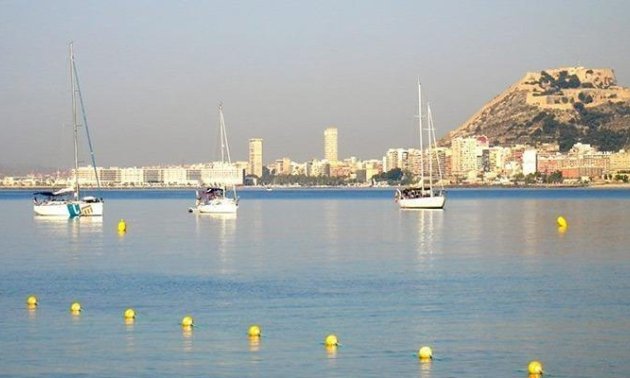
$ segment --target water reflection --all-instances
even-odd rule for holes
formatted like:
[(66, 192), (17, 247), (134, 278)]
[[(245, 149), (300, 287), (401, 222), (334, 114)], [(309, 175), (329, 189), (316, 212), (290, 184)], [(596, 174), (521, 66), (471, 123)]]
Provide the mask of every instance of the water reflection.
[(323, 209), (325, 229), (326, 238), (332, 242), (336, 244), (339, 238), (338, 231), (338, 220), (339, 222), (338, 213), (339, 201), (325, 201), (323, 205)]
[(182, 327), (183, 349), (184, 352), (192, 352), (193, 346), (193, 327)]
[(37, 317), (37, 306), (31, 305), (27, 305), (27, 307), (28, 317), (30, 321), (35, 321)]
[(327, 357), (330, 359), (335, 359), (337, 356), (337, 346), (335, 345), (327, 345), (325, 346)]
[(249, 346), (250, 353), (251, 352), (258, 352), (260, 351), (261, 339), (259, 336), (248, 336)]
[(71, 243), (67, 244), (76, 246), (82, 235), (92, 236), (102, 234), (103, 226), (103, 217), (78, 217), (74, 218), (54, 217), (47, 217), (35, 216), (33, 219), (37, 231), (43, 233), (48, 237), (56, 239), (63, 238), (68, 238)]
[[(196, 226), (196, 232), (198, 240), (204, 246), (212, 247), (212, 251), (216, 251), (216, 256), (219, 262), (218, 266), (219, 272), (223, 274), (230, 273), (231, 269), (230, 265), (233, 263), (234, 257), (229, 253), (230, 249), (234, 242), (236, 233), (237, 222), (237, 218), (236, 214), (197, 214), (195, 218)], [(204, 248), (199, 250), (204, 251), (208, 249)]]
[(323, 232), (324, 240), (328, 243), (327, 248), (327, 256), (333, 261), (338, 260), (340, 253), (340, 245), (339, 224), (340, 220), (339, 215), (339, 201), (325, 201), (323, 204), (323, 213), (324, 217), (323, 228), (324, 226)]
[(254, 201), (250, 203), (248, 201), (249, 210), (248, 214), (249, 226), (248, 232), (252, 237), (253, 240), (262, 240), (264, 236), (263, 219), (263, 214), (264, 214), (262, 205), (260, 201)]
[(220, 232), (222, 235), (226, 235), (229, 233), (233, 233), (236, 224), (237, 214), (203, 214), (195, 213), (196, 229), (198, 235), (205, 234), (208, 232), (208, 226), (211, 225), (218, 224), (220, 227)]
[(509, 227), (510, 223), (514, 223), (514, 229), (516, 230), (520, 229), (522, 239), (521, 242), (525, 253), (530, 254), (534, 254), (538, 253), (539, 240), (543, 230), (539, 229), (543, 225), (540, 221), (541, 209), (539, 209), (540, 204), (535, 201), (525, 201), (521, 204), (519, 218), (521, 219), (515, 220), (507, 219), (505, 225)]
[(431, 378), (431, 369), (432, 365), (431, 360), (425, 361), (420, 359), (419, 364), (419, 377), (422, 378)]
[(125, 318), (124, 321), (126, 332), (127, 352), (134, 352), (135, 350), (135, 343), (134, 328), (135, 320), (132, 318)]
[(401, 212), (404, 217), (417, 221), (416, 222), (414, 231), (409, 227), (410, 232), (412, 231), (417, 235), (416, 246), (418, 258), (422, 259), (423, 258), (434, 253), (436, 248), (434, 244), (436, 240), (439, 240), (439, 235), (441, 231), (444, 217), (444, 211), (440, 209), (405, 209)]

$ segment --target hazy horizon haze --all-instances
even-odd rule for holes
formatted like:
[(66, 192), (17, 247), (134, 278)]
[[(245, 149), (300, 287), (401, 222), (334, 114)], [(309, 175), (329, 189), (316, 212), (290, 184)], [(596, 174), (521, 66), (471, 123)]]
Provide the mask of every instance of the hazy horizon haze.
[(439, 137), (458, 127), (486, 103), (528, 72), (562, 66), (613, 67), (620, 85), (630, 87), (630, 22), (630, 2), (556, 1), (505, 2), (501, 1), (396, 1), (388, 3), (375, 1), (297, 1), (177, 2), (143, 1), (0, 1), (0, 128), (3, 143), (0, 152), (0, 168), (39, 166), (66, 169), (72, 165), (71, 120), (68, 56), (68, 42), (74, 41), (76, 59), (98, 166), (136, 166), (156, 164), (186, 164), (217, 159), (218, 103), (223, 102), (232, 160), (247, 160), (249, 138), (263, 138), (264, 163), (286, 156), (298, 162), (324, 157), (323, 130), (334, 125), (339, 131), (339, 157), (380, 158), (388, 148), (416, 146), (417, 76), (423, 82), (423, 94), (431, 104)]

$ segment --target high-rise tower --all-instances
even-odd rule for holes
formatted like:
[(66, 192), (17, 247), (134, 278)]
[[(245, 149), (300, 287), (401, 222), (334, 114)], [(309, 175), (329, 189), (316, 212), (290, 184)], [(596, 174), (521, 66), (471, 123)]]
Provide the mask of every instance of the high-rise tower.
[(262, 149), (263, 139), (259, 138), (253, 138), (249, 140), (249, 160), (248, 169), (247, 173), (251, 175), (255, 175), (260, 178), (262, 177), (262, 170), (263, 162)]
[(328, 127), (324, 132), (324, 158), (330, 162), (334, 162), (338, 161), (338, 131), (336, 127)]

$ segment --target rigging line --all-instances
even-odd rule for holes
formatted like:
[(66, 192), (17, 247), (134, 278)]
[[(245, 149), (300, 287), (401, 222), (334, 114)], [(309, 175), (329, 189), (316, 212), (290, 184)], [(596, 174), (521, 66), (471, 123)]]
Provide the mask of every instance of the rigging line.
[(79, 81), (78, 71), (75, 64), (73, 64), (73, 70), (77, 87), (77, 90), (81, 107), (81, 111), (83, 122), (85, 126), (86, 134), (92, 162), (94, 172), (97, 184), (97, 188), (100, 192), (101, 187), (96, 166), (95, 157), (94, 153), (90, 134), (87, 119), (85, 108)]

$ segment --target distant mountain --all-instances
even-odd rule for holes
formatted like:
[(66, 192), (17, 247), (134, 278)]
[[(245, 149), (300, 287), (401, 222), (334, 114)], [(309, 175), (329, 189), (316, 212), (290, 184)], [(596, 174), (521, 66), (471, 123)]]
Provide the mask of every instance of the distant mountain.
[(588, 143), (597, 147), (602, 151), (614, 151), (630, 147), (630, 89), (618, 86), (612, 69), (593, 69), (582, 67), (566, 67), (528, 73), (520, 80), (489, 102), (458, 128), (448, 133), (439, 144), (449, 145), (452, 138), (486, 135), (492, 145), (558, 143), (561, 151), (567, 151), (576, 142)]

